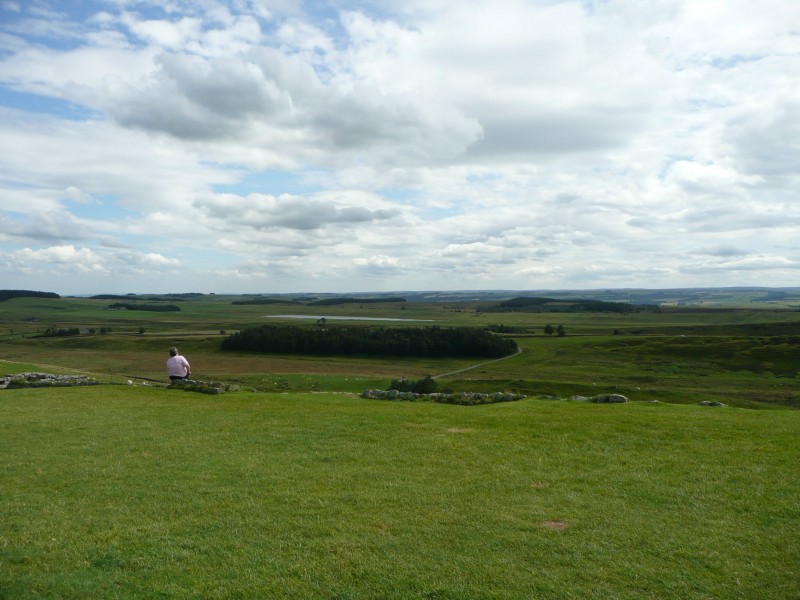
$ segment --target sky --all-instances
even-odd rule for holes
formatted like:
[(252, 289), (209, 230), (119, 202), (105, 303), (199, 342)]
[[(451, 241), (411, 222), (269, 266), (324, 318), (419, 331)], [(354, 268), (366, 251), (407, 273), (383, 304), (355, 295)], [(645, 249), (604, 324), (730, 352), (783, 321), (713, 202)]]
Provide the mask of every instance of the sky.
[(800, 285), (800, 3), (796, 0), (418, 0), (0, 0), (0, 287), (71, 294), (200, 292), (207, 293), (371, 292), (420, 290), (654, 288)]

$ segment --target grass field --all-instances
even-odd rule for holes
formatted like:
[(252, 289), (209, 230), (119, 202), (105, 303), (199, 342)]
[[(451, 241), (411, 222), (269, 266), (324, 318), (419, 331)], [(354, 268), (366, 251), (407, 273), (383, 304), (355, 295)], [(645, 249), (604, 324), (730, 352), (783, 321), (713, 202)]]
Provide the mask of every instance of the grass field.
[[(480, 313), (480, 303), (420, 303), (331, 307), (239, 306), (222, 296), (206, 296), (183, 302), (175, 313), (106, 310), (109, 302), (76, 298), (8, 300), (0, 309), (0, 374), (30, 371), (87, 374), (108, 385), (78, 388), (0, 390), (0, 598), (431, 598), (800, 599), (800, 446), (799, 311), (780, 307), (600, 314)], [(220, 352), (223, 335), (281, 314), (304, 312), (311, 316), (388, 318), (450, 326), (501, 324), (518, 328), (521, 354), (503, 360), (300, 356)], [(529, 394), (524, 401), (477, 407), (365, 400), (357, 396), (365, 388), (386, 388), (391, 378), (436, 375), (440, 386), (459, 391), (513, 391)], [(243, 390), (215, 396), (165, 389), (140, 378), (165, 379), (164, 364), (172, 344), (189, 357), (195, 377), (239, 384)], [(570, 399), (615, 391), (633, 400), (623, 405), (597, 405)], [(51, 327), (79, 327), (79, 337), (41, 337)], [(566, 337), (542, 335), (547, 323), (565, 325)], [(700, 400), (720, 400), (727, 408), (700, 407)], [(384, 322), (353, 320), (332, 322), (365, 325)], [(314, 327), (316, 321), (282, 320)]]
[(534, 400), (480, 407), (370, 401), (352, 395), (241, 393), (213, 396), (124, 385), (52, 390), (8, 390), (0, 395), (0, 598), (796, 598), (800, 592), (800, 483), (798, 479), (800, 412), (723, 409), (643, 403), (604, 405)]
[[(326, 391), (359, 392), (365, 388), (386, 386), (394, 378), (455, 373), (440, 379), (440, 384), (456, 391), (496, 391), (501, 388), (533, 395), (592, 395), (614, 390), (637, 400), (656, 399), (673, 403), (695, 404), (706, 399), (743, 407), (800, 407), (797, 350), (800, 339), (800, 311), (783, 307), (714, 310), (672, 309), (625, 314), (581, 313), (479, 313), (480, 303), (429, 303), (344, 305), (324, 307), (273, 305), (232, 305), (232, 297), (209, 295), (180, 302), (180, 312), (108, 311), (109, 301), (76, 298), (44, 299), (20, 298), (0, 303), (0, 359), (29, 362), (45, 369), (66, 368), (122, 383), (132, 375), (163, 380), (167, 348), (176, 344), (192, 363), (195, 376), (208, 379), (222, 379), (259, 390), (291, 392)], [(270, 321), (314, 326), (314, 318), (306, 321), (269, 318), (288, 313), (303, 313), (313, 316), (408, 319), (421, 325), (464, 326), (507, 325), (530, 333), (516, 338), (524, 351), (520, 356), (481, 366), (468, 359), (401, 359), (366, 357), (323, 357), (264, 354), (222, 353), (219, 348), (225, 333)], [(108, 328), (111, 333), (70, 337), (40, 337), (47, 327), (79, 327), (83, 332)], [(560, 338), (541, 334), (545, 324), (563, 324), (569, 335)], [(391, 322), (335, 321), (331, 327), (341, 323), (385, 326)]]

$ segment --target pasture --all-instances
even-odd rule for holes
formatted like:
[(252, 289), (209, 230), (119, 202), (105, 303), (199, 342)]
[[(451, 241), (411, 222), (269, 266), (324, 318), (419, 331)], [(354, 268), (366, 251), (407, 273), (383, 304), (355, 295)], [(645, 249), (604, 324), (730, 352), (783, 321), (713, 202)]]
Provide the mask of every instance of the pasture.
[[(800, 337), (800, 311), (783, 307), (764, 308), (762, 303), (745, 308), (648, 311), (626, 314), (588, 313), (480, 313), (481, 302), (456, 302), (352, 304), (317, 307), (279, 304), (234, 305), (230, 296), (207, 295), (179, 302), (180, 312), (161, 313), (107, 309), (111, 301), (74, 298), (48, 299), (19, 298), (0, 303), (0, 358), (93, 374), (108, 381), (124, 382), (132, 376), (163, 380), (167, 349), (174, 344), (190, 359), (196, 378), (223, 380), (263, 391), (305, 392), (310, 391), (359, 392), (366, 388), (384, 386), (397, 377), (439, 376), (440, 385), (458, 391), (507, 391), (567, 398), (616, 391), (634, 400), (654, 400), (692, 404), (706, 399), (742, 407), (800, 407), (798, 344)], [(466, 359), (392, 358), (367, 356), (337, 357), (220, 352), (220, 346), (226, 334), (267, 322), (316, 327), (316, 315), (342, 319), (326, 323), (326, 328), (343, 324), (365, 326), (375, 325), (506, 326), (525, 332), (514, 337), (523, 351), (519, 356), (492, 363)], [(96, 334), (65, 337), (40, 337), (47, 327), (93, 329)], [(566, 337), (548, 336), (541, 332), (548, 323), (565, 325)], [(279, 318), (284, 314), (308, 314), (310, 319)], [(369, 321), (383, 318), (403, 321)]]
[(141, 387), (105, 386), (54, 390), (7, 390), (0, 398), (0, 459), (3, 465), (0, 510), (0, 598), (688, 598), (789, 598), (797, 596), (800, 529), (797, 435), (800, 411), (755, 411), (642, 403), (603, 405), (534, 400), (479, 407), (363, 400), (352, 395), (244, 392), (215, 396)]
[[(89, 374), (108, 385), (74, 388), (0, 390), (0, 598), (719, 598), (768, 599), (800, 597), (800, 444), (800, 383), (797, 377), (798, 312), (783, 308), (595, 314), (481, 313), (478, 303), (421, 303), (317, 307), (232, 305), (228, 296), (204, 296), (181, 302), (179, 312), (110, 311), (106, 300), (20, 298), (0, 303), (0, 370)], [(523, 353), (500, 361), (280, 355), (220, 352), (223, 335), (279, 315), (306, 311), (309, 316), (390, 318), (457, 326), (500, 324), (523, 331), (514, 335)], [(440, 386), (463, 391), (518, 391), (529, 395), (524, 401), (474, 407), (361, 399), (363, 388), (384, 388), (392, 378), (436, 375)], [(195, 377), (241, 384), (241, 391), (212, 396), (169, 389), (130, 376), (163, 380), (168, 347), (176, 344), (192, 363)], [(626, 394), (631, 403), (601, 406), (572, 399), (611, 391)], [(45, 328), (80, 327), (81, 336), (40, 337)], [(546, 323), (565, 325), (566, 337), (543, 335)], [(728, 408), (699, 407), (700, 400), (720, 400)]]

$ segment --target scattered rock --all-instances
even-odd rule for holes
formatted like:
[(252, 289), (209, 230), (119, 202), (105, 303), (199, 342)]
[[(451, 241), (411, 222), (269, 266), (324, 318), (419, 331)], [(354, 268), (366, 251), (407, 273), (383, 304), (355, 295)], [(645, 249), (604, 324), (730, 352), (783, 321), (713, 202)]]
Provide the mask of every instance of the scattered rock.
[(49, 387), (65, 387), (95, 385), (99, 385), (99, 382), (84, 375), (63, 375), (35, 372), (26, 372), (7, 375), (0, 379), (0, 389), (11, 389)]
[(615, 394), (605, 394), (592, 397), (592, 402), (597, 403), (627, 403), (629, 399), (625, 396), (620, 394), (613, 393)]
[(180, 390), (209, 394), (214, 395), (232, 391), (236, 391), (240, 388), (235, 385), (227, 384), (217, 381), (181, 380), (175, 380), (169, 386), (170, 389), (182, 389)]
[(727, 405), (719, 401), (702, 401), (698, 403), (701, 406), (726, 407)]
[(367, 389), (362, 392), (361, 397), (369, 399), (380, 399), (400, 401), (432, 401), (442, 403), (464, 405), (473, 405), (515, 401), (525, 398), (524, 394), (502, 392), (488, 393), (470, 393), (464, 392), (451, 394), (441, 393), (422, 394), (413, 392), (400, 392), (396, 390), (377, 390)]

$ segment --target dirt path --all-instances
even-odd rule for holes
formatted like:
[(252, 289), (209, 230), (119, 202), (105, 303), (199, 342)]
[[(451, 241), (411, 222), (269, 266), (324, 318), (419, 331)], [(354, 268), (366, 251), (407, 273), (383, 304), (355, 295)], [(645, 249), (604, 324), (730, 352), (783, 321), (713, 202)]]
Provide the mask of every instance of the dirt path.
[(452, 375), (461, 373), (486, 365), (508, 359), (519, 355), (523, 352), (522, 348), (518, 348), (514, 354), (504, 357), (476, 364), (465, 368), (450, 372), (433, 376), (432, 378), (436, 379)]

